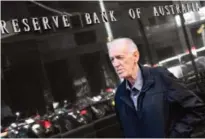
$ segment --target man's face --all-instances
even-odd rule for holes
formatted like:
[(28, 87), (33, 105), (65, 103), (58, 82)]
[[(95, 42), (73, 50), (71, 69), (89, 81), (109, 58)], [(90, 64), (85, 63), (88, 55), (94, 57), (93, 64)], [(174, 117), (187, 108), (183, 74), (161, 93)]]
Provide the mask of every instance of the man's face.
[(112, 63), (116, 71), (120, 78), (122, 78), (126, 79), (132, 76), (134, 67), (138, 65), (137, 64), (139, 58), (139, 54), (137, 50), (134, 52), (129, 52), (128, 46), (127, 48), (125, 44), (124, 46), (118, 47), (114, 47), (109, 49), (109, 55)]

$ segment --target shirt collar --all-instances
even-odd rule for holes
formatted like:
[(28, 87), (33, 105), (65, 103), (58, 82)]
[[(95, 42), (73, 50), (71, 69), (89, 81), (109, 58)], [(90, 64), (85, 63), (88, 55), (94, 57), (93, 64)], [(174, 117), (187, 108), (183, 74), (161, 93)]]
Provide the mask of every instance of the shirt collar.
[[(139, 69), (136, 75), (137, 77), (137, 78), (133, 86), (132, 85), (132, 90), (134, 88), (140, 91), (141, 90), (143, 85), (143, 81), (142, 74), (140, 68)], [(129, 86), (127, 79), (126, 82), (126, 88), (129, 90), (131, 90), (130, 85)]]

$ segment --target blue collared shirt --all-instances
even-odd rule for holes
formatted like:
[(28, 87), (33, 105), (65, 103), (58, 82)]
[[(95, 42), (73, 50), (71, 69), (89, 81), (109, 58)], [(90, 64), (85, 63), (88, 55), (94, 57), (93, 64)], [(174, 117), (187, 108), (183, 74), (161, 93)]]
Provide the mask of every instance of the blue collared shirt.
[(138, 97), (141, 91), (143, 85), (143, 81), (142, 74), (140, 68), (139, 69), (137, 73), (137, 78), (133, 86), (132, 87), (131, 89), (130, 86), (128, 83), (128, 81), (126, 81), (126, 88), (131, 91), (130, 96), (135, 106), (135, 107), (137, 111), (137, 103)]

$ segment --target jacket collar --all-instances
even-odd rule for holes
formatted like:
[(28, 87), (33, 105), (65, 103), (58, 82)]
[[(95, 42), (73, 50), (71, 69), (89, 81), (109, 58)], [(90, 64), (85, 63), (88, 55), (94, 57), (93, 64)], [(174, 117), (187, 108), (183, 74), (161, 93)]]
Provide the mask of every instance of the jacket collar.
[[(141, 70), (143, 81), (143, 86), (141, 90), (141, 93), (145, 93), (154, 83), (154, 79), (152, 74), (151, 73), (151, 68), (149, 67), (145, 67), (139, 64), (139, 67)], [(130, 97), (130, 93), (126, 88), (126, 80), (125, 80), (121, 83), (120, 87), (121, 85), (120, 91), (118, 95), (118, 97), (129, 106), (135, 110), (134, 104), (133, 103)]]
[(134, 88), (138, 90), (139, 91), (141, 91), (143, 84), (143, 80), (142, 75), (140, 67), (138, 71), (136, 74), (137, 78), (133, 86), (131, 87), (131, 86), (128, 80), (126, 80), (126, 88), (130, 90), (131, 90), (131, 88), (133, 89)]
[(146, 92), (154, 83), (154, 78), (152, 74), (151, 73), (151, 68), (150, 67), (146, 67), (139, 64), (139, 66), (142, 72), (143, 82), (142, 92)]
[[(143, 85), (141, 91), (142, 92), (146, 92), (151, 86), (152, 84), (153, 86), (154, 80), (153, 75), (151, 73), (151, 68), (149, 67), (141, 66), (143, 65), (139, 64), (139, 67), (141, 71), (143, 81)], [(123, 86), (123, 89), (126, 89), (126, 80), (124, 80), (121, 85)]]

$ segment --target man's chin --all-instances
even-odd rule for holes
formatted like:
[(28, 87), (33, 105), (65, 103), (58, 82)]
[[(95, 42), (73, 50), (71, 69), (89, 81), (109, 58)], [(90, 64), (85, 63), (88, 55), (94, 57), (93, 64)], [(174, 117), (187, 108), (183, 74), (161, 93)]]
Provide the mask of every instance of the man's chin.
[(126, 79), (127, 76), (123, 74), (120, 74), (119, 77), (125, 79)]

